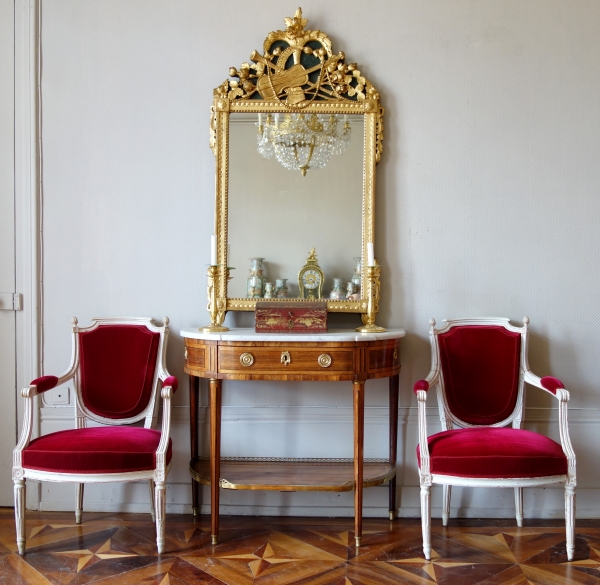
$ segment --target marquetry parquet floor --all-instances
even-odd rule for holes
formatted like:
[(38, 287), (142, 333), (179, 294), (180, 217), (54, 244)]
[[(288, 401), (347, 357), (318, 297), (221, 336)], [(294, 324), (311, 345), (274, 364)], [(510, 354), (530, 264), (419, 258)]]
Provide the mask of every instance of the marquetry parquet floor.
[(579, 521), (577, 530), (575, 562), (566, 563), (563, 521), (529, 521), (522, 530), (509, 520), (454, 521), (445, 529), (439, 520), (434, 520), (432, 536), (434, 554), (431, 562), (423, 561), (419, 520), (365, 520), (363, 546), (358, 551), (353, 547), (352, 519), (223, 517), (219, 546), (210, 546), (209, 517), (168, 516), (166, 553), (160, 557), (156, 554), (154, 527), (149, 515), (84, 513), (83, 523), (77, 527), (72, 513), (27, 513), (27, 553), (22, 557), (16, 554), (13, 514), (12, 509), (0, 509), (0, 584), (107, 585), (189, 585), (193, 584), (228, 585), (388, 585), (394, 584), (525, 585), (600, 584), (600, 521)]

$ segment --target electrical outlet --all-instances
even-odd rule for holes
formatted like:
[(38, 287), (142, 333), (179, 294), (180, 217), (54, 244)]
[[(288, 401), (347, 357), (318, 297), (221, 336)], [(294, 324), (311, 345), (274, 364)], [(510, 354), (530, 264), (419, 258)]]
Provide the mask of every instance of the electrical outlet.
[(56, 387), (50, 390), (50, 394), (51, 404), (56, 405), (69, 405), (69, 387), (59, 386), (61, 387)]

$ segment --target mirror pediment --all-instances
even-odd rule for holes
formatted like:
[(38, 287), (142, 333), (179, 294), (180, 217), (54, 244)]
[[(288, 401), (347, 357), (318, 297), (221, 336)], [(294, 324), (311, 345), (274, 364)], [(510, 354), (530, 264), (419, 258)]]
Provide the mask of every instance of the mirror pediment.
[(239, 69), (230, 66), (229, 73), (233, 80), (227, 80), (213, 91), (216, 98), (275, 100), (288, 108), (302, 108), (312, 101), (343, 100), (353, 101), (380, 100), (379, 94), (370, 82), (361, 74), (356, 63), (345, 64), (345, 53), (333, 54), (331, 40), (320, 30), (303, 30), (309, 20), (303, 18), (300, 7), (293, 18), (284, 18), (287, 25), (286, 31), (270, 32), (264, 42), (264, 54), (253, 51), (248, 62), (243, 62)]
[[(210, 145), (216, 157), (216, 263), (209, 268), (209, 308), (212, 324), (207, 330), (218, 331), (228, 310), (253, 310), (257, 301), (264, 297), (264, 284), (257, 298), (254, 283), (249, 290), (246, 281), (251, 258), (264, 257), (268, 282), (287, 277), (292, 299), (305, 294), (297, 279), (310, 249), (315, 248), (324, 274), (323, 299), (327, 301), (327, 311), (361, 313), (365, 324), (374, 324), (379, 298), (379, 265), (367, 265), (368, 251), (374, 244), (375, 167), (381, 156), (383, 136), (383, 112), (379, 93), (353, 62), (347, 63), (343, 52), (334, 53), (330, 38), (320, 30), (306, 30), (307, 21), (299, 8), (293, 17), (285, 18), (286, 29), (269, 33), (263, 44), (263, 54), (253, 50), (248, 61), (229, 69), (230, 77), (215, 89), (210, 128)], [(350, 281), (356, 266), (355, 257), (361, 258), (359, 293), (347, 299), (329, 299), (334, 277)]]

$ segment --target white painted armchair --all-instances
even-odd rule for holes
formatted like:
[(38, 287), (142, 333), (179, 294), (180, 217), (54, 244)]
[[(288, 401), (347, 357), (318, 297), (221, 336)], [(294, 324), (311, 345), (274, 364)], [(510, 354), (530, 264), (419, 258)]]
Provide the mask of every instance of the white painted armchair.
[[(177, 390), (178, 380), (167, 372), (165, 362), (169, 320), (165, 316), (163, 326), (158, 326), (150, 318), (108, 318), (94, 319), (89, 327), (79, 327), (76, 317), (72, 321), (73, 341), (71, 363), (67, 372), (61, 376), (44, 376), (35, 380), (21, 391), (25, 404), (23, 429), (18, 443), (13, 452), (13, 477), (15, 489), (15, 514), (19, 554), (25, 553), (25, 482), (27, 478), (42, 481), (76, 483), (76, 523), (82, 522), (83, 483), (93, 483), (149, 480), (151, 512), (156, 524), (158, 553), (164, 550), (166, 478), (171, 465), (172, 447), (169, 436), (172, 394)], [(33, 417), (33, 397), (71, 380), (75, 391), (75, 428), (52, 433), (31, 440)], [(159, 393), (163, 400), (162, 429), (156, 430)], [(144, 427), (130, 425), (144, 419)], [(87, 428), (88, 419), (98, 424)]]
[[(417, 452), (420, 480), (424, 558), (431, 559), (431, 509), (430, 488), (434, 483), (443, 485), (442, 521), (446, 527), (449, 516), (452, 485), (483, 487), (511, 487), (515, 489), (516, 516), (518, 527), (523, 523), (523, 488), (561, 483), (565, 485), (566, 549), (568, 561), (574, 558), (574, 541), (576, 469), (575, 455), (570, 442), (567, 417), (569, 393), (558, 379), (551, 377), (539, 378), (530, 371), (527, 356), (529, 318), (524, 318), (523, 327), (512, 326), (507, 318), (480, 318), (474, 319), (447, 320), (442, 328), (435, 329), (435, 320), (430, 320), (430, 338), (432, 354), (431, 372), (425, 380), (419, 380), (414, 386), (419, 411), (419, 445)], [(522, 429), (525, 381), (558, 399), (559, 413), (560, 444), (545, 436)], [(427, 435), (426, 404), (428, 390), (437, 384), (437, 395), (442, 431), (431, 436)]]

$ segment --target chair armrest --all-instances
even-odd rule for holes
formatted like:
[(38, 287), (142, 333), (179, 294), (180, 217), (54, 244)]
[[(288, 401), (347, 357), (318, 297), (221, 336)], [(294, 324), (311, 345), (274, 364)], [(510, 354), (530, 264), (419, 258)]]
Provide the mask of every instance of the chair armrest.
[(567, 407), (570, 397), (570, 393), (565, 389), (563, 384), (559, 379), (549, 376), (541, 378), (532, 373), (529, 369), (524, 371), (524, 381), (534, 386), (539, 388), (552, 395), (559, 401), (559, 427), (561, 446), (568, 461), (568, 479), (567, 484), (571, 486), (576, 486), (576, 460), (574, 451), (571, 444), (568, 425), (568, 412)]
[(420, 390), (427, 392), (431, 387), (438, 383), (439, 374), (439, 370), (432, 369), (426, 378), (419, 380), (413, 385), (413, 390), (416, 395)]
[(155, 481), (164, 481), (166, 474), (166, 455), (169, 442), (171, 411), (171, 400), (172, 396), (176, 391), (178, 387), (178, 379), (174, 376), (167, 376), (162, 382), (161, 396), (163, 400), (161, 437), (156, 454), (156, 460), (157, 468), (155, 474)]
[(418, 423), (419, 443), (420, 465), (419, 472), (422, 485), (431, 485), (430, 462), (430, 458), (428, 446), (428, 440), (426, 416), (426, 406), (427, 394), (430, 388), (438, 382), (439, 374), (439, 369), (432, 369), (426, 378), (415, 382), (413, 389), (418, 401)]
[(43, 376), (33, 380), (29, 386), (22, 388), (21, 393), (24, 400), (23, 424), (18, 442), (13, 451), (13, 464), (12, 475), (13, 479), (22, 479), (23, 475), (22, 460), (22, 451), (29, 445), (33, 429), (33, 397), (41, 394), (55, 387), (59, 383), (59, 378), (55, 376)]
[(18, 442), (13, 451), (13, 479), (19, 479), (23, 477), (22, 458), (22, 451), (29, 445), (33, 429), (33, 397), (40, 395), (65, 382), (72, 378), (75, 374), (76, 368), (72, 366), (67, 372), (60, 377), (50, 375), (42, 376), (33, 380), (29, 386), (22, 388), (20, 392), (24, 400), (23, 424)]
[(430, 384), (427, 380), (423, 379), (424, 380), (418, 380), (414, 385), (413, 390), (416, 395), (417, 395), (420, 390), (427, 392), (430, 388)]
[(549, 391), (555, 395), (557, 394), (557, 390), (564, 389), (564, 385), (559, 379), (549, 376), (541, 378), (541, 384), (543, 388)]
[(550, 376), (548, 376), (541, 378), (534, 374), (529, 370), (524, 371), (524, 381), (553, 395), (558, 398), (557, 390), (562, 390), (565, 388), (563, 383), (557, 378)]
[[(422, 485), (431, 485), (430, 462), (430, 458), (428, 446), (428, 440), (426, 416), (426, 409), (427, 391), (429, 387), (428, 381), (420, 380), (415, 385), (415, 393), (417, 397), (418, 405), (418, 425), (419, 447), (420, 462), (419, 471)], [(417, 384), (423, 386), (423, 388), (417, 388)]]
[(57, 386), (58, 384), (59, 378), (55, 376), (48, 375), (37, 378), (32, 381), (29, 386), (22, 389), (21, 393), (24, 398), (36, 396), (41, 394)]
[(63, 384), (74, 377), (77, 369), (74, 367), (59, 377), (51, 375), (42, 376), (33, 380), (28, 387), (23, 388), (21, 392), (23, 397), (29, 396), (31, 397), (45, 393), (45, 392)]
[(172, 392), (173, 394), (177, 391), (178, 387), (178, 379), (174, 376), (170, 375), (162, 381), (162, 388), (168, 387), (172, 387)]

